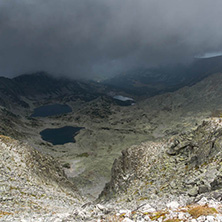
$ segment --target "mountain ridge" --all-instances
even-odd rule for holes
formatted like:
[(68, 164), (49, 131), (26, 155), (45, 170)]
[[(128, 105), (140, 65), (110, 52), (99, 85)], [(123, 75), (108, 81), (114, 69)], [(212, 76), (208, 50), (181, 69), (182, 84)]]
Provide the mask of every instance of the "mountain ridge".
[(84, 101), (89, 101), (95, 99), (102, 94), (97, 90), (97, 86), (93, 86), (96, 84), (91, 84), (82, 82), (75, 80), (69, 80), (65, 78), (57, 78), (51, 75), (44, 72), (39, 72), (32, 74), (26, 74), (12, 78), (12, 79), (4, 77), (0, 77), (0, 91), (1, 105), (10, 107), (7, 105), (11, 101), (12, 104), (18, 105), (24, 108), (28, 108), (28, 103), (23, 100), (23, 96), (27, 98), (32, 99), (36, 97), (41, 97), (41, 99), (47, 99), (50, 95), (52, 98), (61, 97), (65, 97), (68, 95), (70, 99), (75, 100), (80, 99)]
[(202, 80), (210, 75), (214, 73), (222, 72), (222, 56), (218, 56), (216, 57), (200, 59), (195, 59), (192, 63), (188, 65), (184, 64), (179, 65), (151, 68), (141, 68), (130, 71), (116, 76), (103, 82), (106, 85), (115, 87), (132, 94), (139, 96), (146, 96), (150, 97), (168, 92), (172, 92), (186, 86), (191, 86)]

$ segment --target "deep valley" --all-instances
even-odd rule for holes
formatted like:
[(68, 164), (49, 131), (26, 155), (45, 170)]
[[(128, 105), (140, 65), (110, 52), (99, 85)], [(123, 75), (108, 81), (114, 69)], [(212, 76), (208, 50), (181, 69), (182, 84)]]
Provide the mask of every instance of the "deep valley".
[[(192, 140), (193, 131), (197, 130), (204, 120), (211, 121), (209, 128), (217, 125), (222, 113), (222, 73), (214, 73), (200, 81), (172, 92), (165, 92), (151, 97), (141, 98), (137, 95), (132, 94), (92, 82), (85, 82), (58, 80), (45, 73), (38, 73), (18, 77), (14, 79), (1, 79), (0, 95), (1, 101), (0, 118), (1, 122), (0, 131), (2, 135), (18, 140), (35, 150), (43, 156), (51, 155), (59, 166), (66, 181), (78, 191), (78, 195), (85, 198), (85, 201), (104, 201), (114, 205), (118, 203), (120, 208), (129, 201), (128, 208), (143, 204), (144, 200), (156, 201), (162, 198), (163, 202), (159, 207), (163, 206), (167, 199), (177, 199), (183, 194), (187, 203), (192, 201), (199, 194), (197, 190), (202, 189), (201, 194), (205, 192), (210, 195), (211, 188), (199, 188), (192, 190), (192, 186), (183, 186), (176, 176), (171, 188), (167, 186), (170, 177), (175, 174), (174, 170), (183, 171), (183, 161), (178, 167), (172, 164), (184, 159), (190, 173), (196, 165), (188, 161), (186, 151), (182, 152), (177, 159), (171, 159), (166, 152), (169, 148), (169, 140), (180, 135), (186, 135), (184, 140)], [(133, 104), (124, 105), (116, 101), (113, 94), (126, 96), (121, 98), (133, 98)], [(148, 170), (150, 166), (149, 161), (156, 161), (157, 169)], [(167, 178), (158, 182), (158, 176), (167, 174)], [(211, 157), (204, 156), (204, 163), (208, 162)], [(164, 170), (169, 163), (172, 168)], [(11, 139), (6, 139), (9, 147)], [(219, 157), (214, 160), (221, 162)], [(2, 136), (2, 143), (6, 140)], [(162, 168), (164, 173), (158, 171)], [(44, 110), (46, 106), (50, 110)], [(44, 111), (38, 110), (42, 107)], [(203, 160), (198, 164), (203, 164)], [(214, 190), (219, 188), (219, 184)], [(45, 165), (41, 162), (40, 166)], [(148, 183), (151, 187), (147, 188)]]

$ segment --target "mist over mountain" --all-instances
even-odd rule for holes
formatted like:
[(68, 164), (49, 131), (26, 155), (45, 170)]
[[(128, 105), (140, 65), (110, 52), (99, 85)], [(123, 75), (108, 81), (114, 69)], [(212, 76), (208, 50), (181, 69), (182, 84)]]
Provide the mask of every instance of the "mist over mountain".
[(190, 86), (205, 78), (213, 73), (218, 73), (222, 72), (222, 56), (214, 56), (216, 57), (204, 58), (198, 58), (188, 65), (181, 64), (164, 66), (153, 68), (139, 68), (126, 72), (121, 73), (121, 74), (114, 77), (101, 82), (106, 85), (114, 87), (125, 92), (139, 96), (148, 97), (152, 96), (166, 92), (171, 92), (185, 86)]
[(14, 1), (2, 0), (0, 4), (0, 26), (1, 30), (0, 41), (0, 76), (13, 76), (25, 73), (32, 73), (42, 70), (57, 76), (67, 76), (73, 78), (85, 78), (94, 79), (111, 77), (116, 74), (140, 67), (146, 68), (179, 63), (191, 63), (195, 56), (200, 56), (210, 52), (219, 52), (222, 48), (222, 33), (220, 24), (222, 3), (218, 0), (211, 2), (207, 0), (188, 1), (174, 0), (167, 1), (143, 0), (136, 2), (132, 0), (112, 1), (96, 0), (92, 2), (88, 0), (68, 0), (64, 1), (56, 0), (39, 1), (29, 0)]
[[(8, 108), (14, 104), (16, 106), (20, 106), (28, 108), (29, 106), (21, 97), (32, 98), (38, 101), (38, 98), (42, 98), (41, 99), (50, 97), (59, 99), (60, 98), (70, 100), (75, 100), (80, 99), (84, 101), (89, 101), (94, 99), (101, 95), (100, 91), (98, 88), (98, 84), (94, 82), (87, 82), (72, 80), (63, 77), (57, 78), (47, 73), (43, 72), (39, 72), (31, 74), (26, 74), (13, 78), (0, 77), (0, 104)], [(101, 85), (101, 91), (104, 89)]]

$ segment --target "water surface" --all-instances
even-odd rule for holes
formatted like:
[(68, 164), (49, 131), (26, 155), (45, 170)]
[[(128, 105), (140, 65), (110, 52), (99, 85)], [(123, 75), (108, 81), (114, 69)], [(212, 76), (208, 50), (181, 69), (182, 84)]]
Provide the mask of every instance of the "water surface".
[(50, 128), (44, 130), (40, 132), (42, 139), (53, 144), (54, 145), (62, 145), (66, 143), (73, 142), (74, 144), (75, 140), (74, 137), (78, 134), (81, 129), (83, 129), (83, 127), (78, 127), (68, 126), (64, 126), (66, 127), (58, 128), (54, 128), (50, 129)]

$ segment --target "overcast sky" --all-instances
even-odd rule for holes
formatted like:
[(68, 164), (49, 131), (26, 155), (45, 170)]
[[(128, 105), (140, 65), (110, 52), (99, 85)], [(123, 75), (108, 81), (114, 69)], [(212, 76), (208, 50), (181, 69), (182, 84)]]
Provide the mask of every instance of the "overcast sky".
[(92, 78), (99, 75), (113, 75), (125, 70), (140, 66), (153, 66), (171, 63), (186, 62), (195, 57), (207, 53), (222, 51), (222, 0), (118, 0), (0, 0), (0, 75), (10, 76), (43, 70), (56, 75), (60, 74), (75, 78), (84, 77)]

